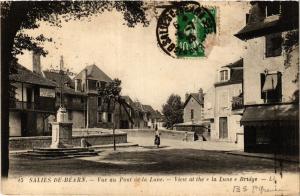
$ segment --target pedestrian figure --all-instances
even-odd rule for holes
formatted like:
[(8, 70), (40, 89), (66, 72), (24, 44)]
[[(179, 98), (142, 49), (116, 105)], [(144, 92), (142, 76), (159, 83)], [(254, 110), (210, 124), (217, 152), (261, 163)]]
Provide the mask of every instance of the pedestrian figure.
[(89, 147), (92, 145), (88, 142), (87, 142), (85, 138), (82, 138), (81, 141), (81, 147), (87, 148), (85, 147)]
[(156, 147), (159, 148), (160, 142), (160, 134), (158, 130), (156, 130), (155, 135), (155, 137), (154, 144), (158, 146)]
[(186, 131), (185, 134), (184, 140), (187, 141), (188, 141), (188, 135)]

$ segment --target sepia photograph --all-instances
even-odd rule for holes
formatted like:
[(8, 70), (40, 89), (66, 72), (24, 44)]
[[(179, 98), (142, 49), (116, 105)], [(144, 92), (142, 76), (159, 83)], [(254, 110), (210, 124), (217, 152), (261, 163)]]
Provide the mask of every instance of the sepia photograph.
[(176, 196), (213, 195), (300, 195), (299, 156), (299, 1), (293, 1), (78, 1), (1, 1), (1, 156), (1, 195), (172, 195)]

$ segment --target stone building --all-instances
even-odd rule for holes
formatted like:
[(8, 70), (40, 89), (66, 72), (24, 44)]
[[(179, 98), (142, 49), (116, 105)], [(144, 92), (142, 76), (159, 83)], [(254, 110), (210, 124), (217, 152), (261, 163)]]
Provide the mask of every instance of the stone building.
[[(244, 91), (243, 93), (245, 108), (241, 122), (244, 126), (245, 138), (245, 152), (265, 152), (288, 153), (298, 153), (299, 149), (299, 108), (298, 104), (299, 82), (299, 49), (298, 45), (299, 23), (298, 2), (286, 2), (278, 1), (276, 2), (252, 2), (250, 10), (246, 17), (247, 22), (246, 26), (235, 35), (242, 40), (246, 41), (247, 46), (247, 50), (244, 56)], [(293, 47), (286, 47), (289, 45)]]
[[(50, 115), (55, 114), (55, 83), (49, 80), (44, 78), (41, 74), (40, 70), (34, 70), (35, 72), (29, 70), (21, 65), (17, 63), (16, 68), (17, 72), (13, 74), (10, 74), (9, 79), (11, 84), (14, 88), (15, 92), (15, 96), (10, 100), (9, 105), (9, 136), (31, 136), (48, 135), (52, 132), (49, 129), (48, 118)], [(34, 64), (39, 62), (38, 58), (34, 58)]]
[[(243, 134), (243, 129), (240, 125), (240, 121), (242, 112), (243, 105), (241, 104), (237, 108), (236, 97), (242, 97), (243, 69), (243, 59), (239, 60), (226, 66), (222, 66), (220, 70), (217, 71), (217, 80), (214, 86), (214, 95), (210, 97), (214, 99), (214, 104), (212, 100), (205, 99), (206, 104), (205, 105), (207, 108), (204, 110), (207, 112), (205, 118), (213, 122), (211, 125), (213, 128), (211, 131), (211, 139), (214, 140), (234, 142), (238, 142), (238, 138), (240, 137), (240, 142), (244, 139), (239, 136)], [(214, 120), (212, 120), (212, 110), (214, 110)], [(215, 106), (213, 107), (209, 105)]]
[(204, 109), (203, 111), (204, 103), (204, 95), (203, 90), (201, 87), (198, 92), (199, 93), (186, 93), (185, 97), (185, 101), (183, 105), (183, 123), (178, 123), (174, 125), (175, 130), (184, 131), (191, 131), (195, 132), (199, 135), (207, 135), (205, 132), (208, 130), (203, 120), (204, 120)]
[(204, 93), (204, 103), (203, 112), (203, 121), (207, 123), (207, 127), (209, 136), (210, 137), (211, 132), (214, 132), (215, 130), (215, 122), (214, 124), (215, 116), (215, 88), (214, 86), (210, 88)]
[(203, 99), (204, 93), (203, 95), (203, 91), (200, 87), (200, 89), (198, 93), (194, 93), (186, 94), (186, 97), (184, 105), (183, 104), (184, 109), (183, 116), (183, 120), (185, 123), (188, 122), (201, 122), (203, 119)]
[[(69, 121), (73, 122), (73, 128), (85, 128), (86, 126), (86, 104), (85, 106), (86, 100), (86, 94), (82, 92), (76, 92), (74, 88), (74, 81), (66, 74), (62, 74), (57, 71), (51, 70), (45, 70), (47, 71), (43, 71), (43, 75), (48, 79), (53, 81), (56, 85), (56, 101), (55, 105), (56, 111), (60, 106), (61, 104), (67, 109)], [(62, 81), (63, 85), (63, 91), (62, 89), (63, 96), (62, 94), (63, 99), (61, 101), (61, 91), (60, 86)], [(51, 115), (49, 119), (51, 121), (55, 121), (55, 115)]]
[(86, 119), (86, 127), (89, 128), (99, 127), (106, 128), (112, 128), (114, 120), (113, 117), (114, 107), (113, 103), (106, 105), (109, 103), (105, 103), (102, 97), (98, 95), (97, 89), (102, 87), (106, 85), (107, 83), (112, 82), (112, 79), (108, 76), (94, 64), (84, 68), (80, 73), (76, 75), (74, 79), (75, 81), (75, 92), (79, 93), (81, 92), (86, 95), (86, 111), (87, 111), (85, 115)]

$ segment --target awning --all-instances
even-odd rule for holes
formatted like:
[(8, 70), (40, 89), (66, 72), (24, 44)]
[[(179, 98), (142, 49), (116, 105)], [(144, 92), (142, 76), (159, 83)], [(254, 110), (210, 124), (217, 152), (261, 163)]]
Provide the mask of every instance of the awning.
[(297, 104), (282, 104), (280, 105), (264, 105), (250, 106), (246, 107), (241, 120), (241, 124), (243, 125), (254, 126), (268, 124), (276, 122), (287, 122), (289, 123), (293, 121), (295, 122), (299, 122), (299, 105)]
[(275, 90), (277, 86), (278, 82), (278, 74), (268, 74), (266, 77), (264, 85), (262, 91), (264, 92), (272, 90)]

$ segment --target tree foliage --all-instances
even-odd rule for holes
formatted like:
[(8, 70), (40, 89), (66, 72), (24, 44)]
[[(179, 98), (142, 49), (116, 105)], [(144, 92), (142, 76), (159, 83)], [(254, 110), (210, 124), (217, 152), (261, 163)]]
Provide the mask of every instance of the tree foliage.
[[(15, 34), (13, 42), (12, 54), (14, 56), (18, 54), (22, 54), (22, 50), (26, 49), (29, 50), (36, 50), (45, 56), (47, 53), (40, 44), (45, 41), (52, 41), (52, 38), (45, 38), (42, 34), (36, 37), (31, 37), (24, 33), (23, 29), (35, 29), (39, 28), (41, 22), (47, 22), (53, 26), (61, 27), (62, 21), (79, 20), (86, 19), (90, 20), (91, 16), (95, 16), (107, 11), (111, 11), (114, 9), (122, 13), (126, 26), (132, 27), (141, 22), (146, 27), (149, 23), (145, 13), (147, 8), (144, 6), (143, 2), (137, 1), (134, 2), (130, 1), (29, 1), (23, 2), (1, 2), (1, 16), (2, 28), (5, 28), (13, 34)], [(15, 23), (15, 25), (11, 24)]]
[(183, 103), (181, 102), (181, 98), (180, 96), (175, 94), (171, 94), (168, 99), (166, 104), (163, 105), (162, 111), (166, 119), (166, 127), (168, 128), (172, 128), (174, 124), (183, 122)]
[(103, 86), (98, 89), (98, 94), (102, 97), (105, 102), (110, 102), (111, 100), (118, 101), (119, 101), (120, 97), (121, 89), (121, 80), (117, 79), (115, 79), (111, 82), (110, 82)]

